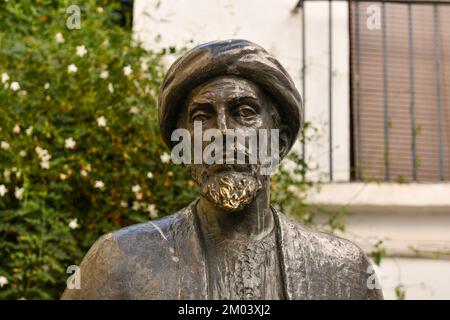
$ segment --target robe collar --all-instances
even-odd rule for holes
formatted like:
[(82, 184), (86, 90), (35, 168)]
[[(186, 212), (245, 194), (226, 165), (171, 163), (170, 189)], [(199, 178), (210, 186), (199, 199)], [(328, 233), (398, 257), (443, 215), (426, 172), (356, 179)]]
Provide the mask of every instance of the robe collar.
[[(284, 297), (289, 300), (294, 299), (299, 299), (307, 294), (307, 289), (305, 265), (298, 228), (283, 214), (271, 206), (274, 218), (277, 237), (277, 247), (280, 266), (284, 288)], [(210, 295), (208, 288), (208, 273), (205, 252), (204, 241), (200, 231), (199, 221), (196, 212), (197, 199), (187, 207), (183, 213), (183, 218), (178, 220), (178, 223), (188, 225), (187, 232), (183, 233), (178, 233), (178, 238), (175, 242), (181, 247), (188, 243), (193, 245), (193, 253), (189, 262), (193, 271), (197, 276), (180, 279), (181, 281), (178, 296), (190, 299), (209, 299)], [(192, 289), (197, 287), (197, 291)]]

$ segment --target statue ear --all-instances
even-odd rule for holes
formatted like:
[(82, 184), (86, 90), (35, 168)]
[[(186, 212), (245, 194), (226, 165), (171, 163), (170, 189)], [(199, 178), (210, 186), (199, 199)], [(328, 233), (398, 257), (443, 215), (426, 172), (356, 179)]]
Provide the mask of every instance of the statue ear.
[(286, 156), (289, 151), (290, 142), (292, 137), (289, 127), (286, 125), (281, 125), (279, 129), (279, 139), (280, 143), (279, 145), (280, 159), (282, 159)]

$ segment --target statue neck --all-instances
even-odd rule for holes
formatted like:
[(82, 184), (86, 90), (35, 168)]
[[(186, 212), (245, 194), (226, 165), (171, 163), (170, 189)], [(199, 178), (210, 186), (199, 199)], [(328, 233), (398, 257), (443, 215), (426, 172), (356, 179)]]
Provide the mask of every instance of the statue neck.
[(228, 212), (222, 209), (216, 207), (204, 197), (200, 197), (200, 199), (197, 203), (197, 212), (200, 224), (200, 228), (207, 237), (213, 237), (220, 240), (258, 240), (262, 239), (271, 232), (274, 226), (274, 220), (270, 205), (270, 196), (269, 185), (270, 179), (264, 182), (263, 187), (258, 193), (254, 200), (250, 204), (239, 211), (233, 212)]

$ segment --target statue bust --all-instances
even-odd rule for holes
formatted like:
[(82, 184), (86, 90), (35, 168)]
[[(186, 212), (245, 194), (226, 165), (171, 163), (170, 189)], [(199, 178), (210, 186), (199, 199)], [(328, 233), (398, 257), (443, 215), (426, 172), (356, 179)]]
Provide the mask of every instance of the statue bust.
[[(273, 208), (269, 202), (270, 175), (262, 173), (260, 161), (252, 164), (204, 163), (186, 163), (201, 191), (199, 198), (187, 207), (172, 215), (161, 219), (131, 226), (102, 236), (90, 249), (80, 265), (81, 289), (65, 289), (62, 299), (382, 299), (381, 290), (368, 288), (370, 262), (361, 249), (351, 242), (333, 235), (316, 231), (300, 224)], [(302, 100), (290, 76), (277, 60), (256, 44), (243, 40), (212, 41), (193, 48), (176, 61), (169, 69), (160, 89), (159, 106), (159, 122), (162, 135), (168, 146), (174, 148), (173, 132), (181, 128), (191, 136), (195, 134), (195, 123), (200, 123), (203, 129), (213, 129), (225, 135), (233, 128), (240, 134), (256, 130), (276, 130), (277, 138), (276, 158), (283, 159), (292, 147), (302, 126)], [(203, 141), (199, 151), (205, 151)], [(243, 154), (250, 156), (246, 148)]]

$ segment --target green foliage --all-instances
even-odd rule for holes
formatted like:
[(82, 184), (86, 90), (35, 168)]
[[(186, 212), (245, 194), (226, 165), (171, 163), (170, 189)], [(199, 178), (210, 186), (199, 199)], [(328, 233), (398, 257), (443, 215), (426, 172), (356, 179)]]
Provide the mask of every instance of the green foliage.
[(397, 300), (405, 300), (406, 296), (406, 293), (404, 285), (400, 284), (398, 284), (395, 288), (394, 290), (395, 294)]
[(378, 266), (380, 266), (382, 260), (386, 255), (386, 250), (383, 245), (383, 241), (381, 240), (380, 240), (375, 243), (374, 248), (369, 254), (369, 256), (373, 259), (374, 263)]
[[(156, 100), (161, 80), (164, 73), (163, 54), (144, 50), (139, 44), (132, 41), (130, 32), (117, 25), (113, 13), (114, 7), (103, 1), (86, 0), (81, 3), (81, 28), (70, 30), (66, 27), (67, 9), (73, 1), (40, 0), (32, 1), (18, 1), (0, 2), (0, 252), (0, 298), (53, 299), (59, 297), (66, 285), (66, 269), (69, 265), (78, 264), (92, 243), (101, 235), (128, 225), (171, 214), (190, 203), (197, 195), (198, 191), (185, 168), (166, 161), (168, 151), (159, 134)], [(304, 212), (302, 196), (308, 186), (287, 170), (281, 169), (273, 184), (273, 200), (283, 211), (301, 216)], [(304, 175), (306, 167), (298, 156), (292, 155), (296, 174)]]
[(101, 12), (94, 1), (84, 2), (81, 19), (82, 29), (69, 31), (65, 26), (65, 8), (69, 6), (69, 2), (58, 5), (55, 1), (40, 1), (41, 6), (33, 6), (26, 1), (0, 3), (1, 46), (0, 53), (0, 74), (5, 74), (0, 89), (0, 142), (0, 185), (5, 190), (0, 198), (0, 276), (6, 277), (8, 282), (0, 290), (0, 298), (57, 298), (65, 285), (66, 267), (72, 264), (78, 264), (83, 254), (101, 234), (135, 223), (171, 213), (189, 203), (196, 196), (196, 189), (183, 167), (161, 162), (161, 155), (169, 151), (163, 143), (157, 125), (156, 97), (163, 73), (160, 54), (146, 51), (131, 41), (129, 32), (112, 23), (108, 13), (113, 9), (107, 5)]
[(303, 177), (308, 169), (307, 165), (297, 152), (292, 151), (281, 164), (278, 169), (278, 172), (272, 177), (271, 186), (271, 202), (273, 206), (282, 212), (295, 216), (300, 219), (303, 223), (309, 224), (313, 224), (313, 216), (309, 214), (307, 209), (308, 207), (304, 202), (308, 190), (312, 185), (312, 183), (305, 181)]

